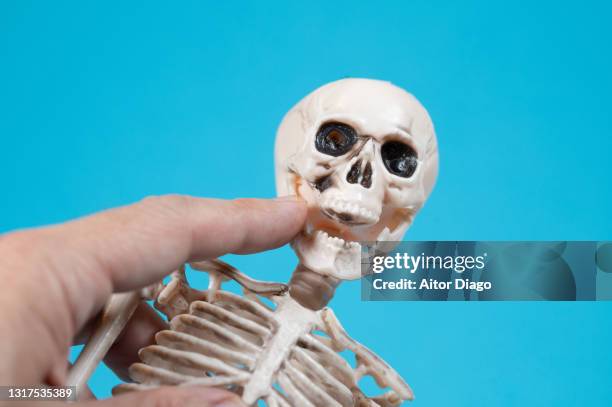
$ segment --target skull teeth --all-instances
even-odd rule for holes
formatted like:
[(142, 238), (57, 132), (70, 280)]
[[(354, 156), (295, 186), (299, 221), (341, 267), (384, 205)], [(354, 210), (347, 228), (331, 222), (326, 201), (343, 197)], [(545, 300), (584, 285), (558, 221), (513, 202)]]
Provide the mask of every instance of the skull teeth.
[(339, 248), (352, 249), (360, 249), (361, 245), (357, 242), (351, 241), (347, 241), (339, 237), (330, 235), (326, 232), (321, 230), (315, 231), (315, 239), (324, 241), (327, 244), (331, 246)]
[(335, 199), (322, 204), (322, 207), (329, 212), (333, 212), (342, 220), (342, 216), (350, 218), (352, 223), (375, 224), (379, 219), (379, 215), (373, 211), (363, 207), (355, 203)]

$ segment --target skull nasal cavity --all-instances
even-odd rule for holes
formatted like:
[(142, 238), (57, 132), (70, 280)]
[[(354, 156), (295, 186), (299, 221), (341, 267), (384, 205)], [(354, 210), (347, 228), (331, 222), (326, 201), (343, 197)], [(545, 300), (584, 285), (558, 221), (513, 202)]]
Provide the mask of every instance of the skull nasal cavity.
[(361, 184), (364, 188), (368, 188), (371, 186), (372, 182), (372, 167), (370, 163), (371, 162), (367, 162), (364, 169), (362, 177)]
[(359, 159), (352, 165), (348, 173), (346, 178), (348, 183), (354, 184), (359, 183), (365, 188), (370, 188), (372, 181), (372, 168), (370, 162), (367, 162), (362, 172), (362, 161), (363, 160)]

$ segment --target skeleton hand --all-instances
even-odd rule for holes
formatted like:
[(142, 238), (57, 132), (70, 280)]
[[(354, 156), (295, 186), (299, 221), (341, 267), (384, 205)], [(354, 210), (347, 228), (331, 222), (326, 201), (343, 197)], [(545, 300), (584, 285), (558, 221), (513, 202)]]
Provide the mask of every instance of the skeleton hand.
[[(249, 253), (277, 247), (289, 241), (302, 227), (305, 216), (305, 206), (294, 200), (281, 199), (273, 201), (254, 200), (221, 201), (175, 196), (147, 199), (135, 205), (112, 210), (61, 225), (7, 234), (0, 237), (0, 277), (4, 284), (0, 286), (0, 320), (3, 324), (3, 333), (0, 337), (0, 385), (61, 385), (65, 383), (67, 370), (66, 357), (71, 343), (84, 340), (90, 328), (89, 323), (113, 292), (135, 290), (152, 284), (187, 261), (213, 258), (226, 253)], [(146, 392), (128, 394), (97, 404), (102, 406), (165, 405), (240, 405), (235, 396), (222, 390), (191, 387), (175, 387)], [(151, 308), (141, 304), (123, 333), (111, 349), (105, 361), (119, 376), (125, 378), (127, 366), (136, 361), (137, 350), (153, 342), (153, 334), (166, 325)]]

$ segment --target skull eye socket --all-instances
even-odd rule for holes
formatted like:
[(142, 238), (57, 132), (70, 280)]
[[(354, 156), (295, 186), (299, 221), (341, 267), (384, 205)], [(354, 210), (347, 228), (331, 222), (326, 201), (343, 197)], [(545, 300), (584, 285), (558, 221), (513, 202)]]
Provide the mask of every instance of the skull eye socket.
[(406, 144), (398, 141), (390, 141), (383, 144), (381, 148), (381, 155), (385, 166), (390, 173), (399, 177), (408, 178), (412, 176), (416, 170), (418, 161), (417, 160), (417, 154), (413, 148)]
[(358, 139), (356, 132), (353, 128), (345, 124), (335, 122), (323, 124), (318, 130), (315, 141), (315, 146), (318, 151), (324, 154), (336, 157), (346, 154), (351, 149)]

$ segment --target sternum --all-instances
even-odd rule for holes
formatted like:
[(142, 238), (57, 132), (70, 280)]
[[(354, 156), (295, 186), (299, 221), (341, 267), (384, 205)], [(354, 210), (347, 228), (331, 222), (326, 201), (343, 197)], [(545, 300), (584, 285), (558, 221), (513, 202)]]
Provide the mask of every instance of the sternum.
[(278, 304), (274, 317), (278, 325), (276, 330), (272, 336), (267, 342), (245, 387), (242, 397), (244, 402), (248, 405), (254, 405), (257, 400), (265, 396), (271, 391), (276, 374), (280, 369), (301, 336), (311, 331), (317, 320), (318, 313), (302, 306), (288, 295)]

